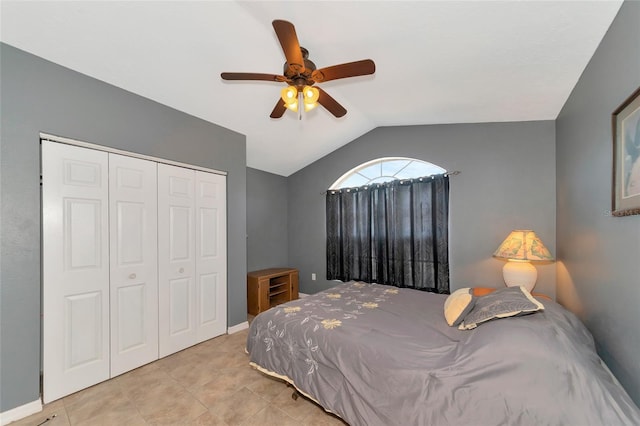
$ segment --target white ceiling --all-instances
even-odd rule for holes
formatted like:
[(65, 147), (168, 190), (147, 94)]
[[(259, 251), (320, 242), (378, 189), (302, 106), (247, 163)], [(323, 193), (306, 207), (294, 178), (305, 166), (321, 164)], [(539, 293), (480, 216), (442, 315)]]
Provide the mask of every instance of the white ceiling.
[[(499, 2), (371, 1), (246, 1), (100, 1), (1, 1), (1, 40), (38, 56), (246, 135), (247, 137), (247, 166), (287, 176), (376, 127), (401, 125), (544, 120), (554, 120), (623, 2), (619, 1), (503, 1)], [(322, 87), (348, 110), (347, 116), (337, 119), (321, 107), (303, 115), (302, 121), (290, 110), (279, 120), (269, 118), (284, 83), (222, 81), (219, 72), (255, 72), (281, 74), (285, 58), (271, 25), (273, 19), (284, 19), (294, 23), (301, 46), (306, 47), (318, 68), (368, 58), (375, 60), (376, 74), (323, 83)]]

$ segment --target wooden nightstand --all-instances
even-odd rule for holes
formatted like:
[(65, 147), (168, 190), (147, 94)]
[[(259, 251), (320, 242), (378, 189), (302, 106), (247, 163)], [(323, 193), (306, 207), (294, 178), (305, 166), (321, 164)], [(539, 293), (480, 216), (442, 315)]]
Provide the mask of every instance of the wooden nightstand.
[(255, 315), (279, 304), (298, 298), (298, 270), (291, 268), (271, 268), (249, 272), (247, 275), (247, 308), (249, 314)]

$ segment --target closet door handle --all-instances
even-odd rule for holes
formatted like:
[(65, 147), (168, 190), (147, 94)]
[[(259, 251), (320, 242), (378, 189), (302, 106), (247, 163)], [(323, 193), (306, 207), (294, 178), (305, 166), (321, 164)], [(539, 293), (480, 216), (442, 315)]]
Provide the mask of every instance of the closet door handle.
[(179, 273), (184, 273), (184, 268), (181, 267), (179, 270)]
[(132, 273), (129, 275), (129, 279), (134, 279), (136, 278), (136, 274), (134, 273)]

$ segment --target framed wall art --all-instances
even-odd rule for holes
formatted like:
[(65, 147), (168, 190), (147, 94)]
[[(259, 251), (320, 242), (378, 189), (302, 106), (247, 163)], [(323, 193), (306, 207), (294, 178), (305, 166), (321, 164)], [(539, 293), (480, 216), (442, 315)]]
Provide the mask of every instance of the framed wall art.
[(614, 216), (640, 215), (640, 87), (620, 105), (612, 114), (613, 154), (613, 169), (612, 212)]

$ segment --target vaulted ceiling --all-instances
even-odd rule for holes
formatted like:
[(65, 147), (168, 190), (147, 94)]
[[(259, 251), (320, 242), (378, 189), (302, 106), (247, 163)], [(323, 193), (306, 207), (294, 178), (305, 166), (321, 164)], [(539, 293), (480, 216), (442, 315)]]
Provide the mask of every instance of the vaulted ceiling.
[[(442, 1), (327, 1), (102, 1), (1, 1), (1, 41), (69, 68), (247, 135), (247, 166), (287, 176), (378, 126), (544, 120), (554, 120), (621, 6), (621, 1)], [(327, 82), (320, 86), (349, 111), (344, 117), (336, 118), (321, 107), (299, 116), (288, 110), (280, 120), (268, 118), (285, 84), (270, 82), (225, 82), (219, 77), (222, 71), (253, 72), (281, 74), (285, 58), (271, 23), (276, 18), (294, 23), (300, 44), (310, 51), (309, 57), (319, 68), (362, 59), (374, 59), (376, 74)]]

